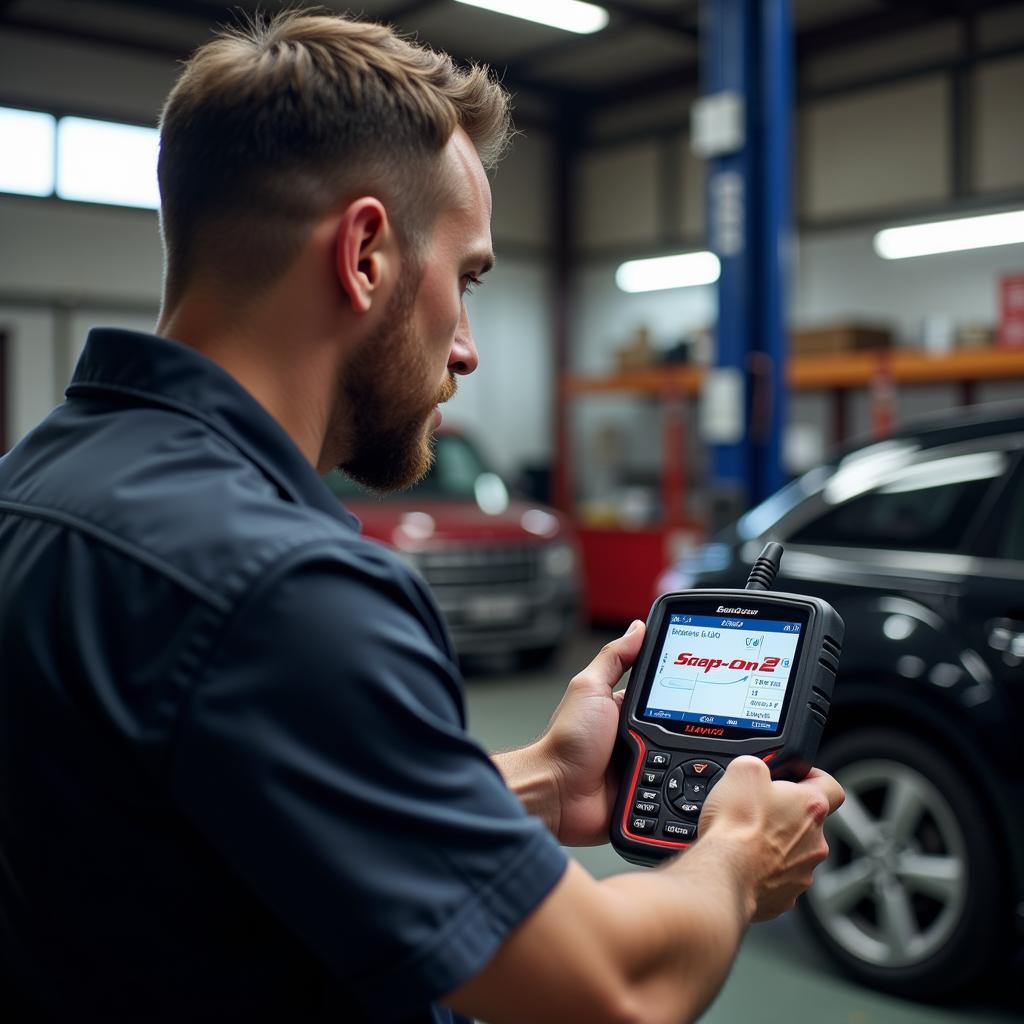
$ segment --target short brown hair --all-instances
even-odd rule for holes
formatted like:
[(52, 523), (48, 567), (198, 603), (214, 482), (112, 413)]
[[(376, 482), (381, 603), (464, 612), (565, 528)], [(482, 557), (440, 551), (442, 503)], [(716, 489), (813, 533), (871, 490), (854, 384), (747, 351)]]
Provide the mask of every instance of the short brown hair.
[(350, 195), (374, 194), (384, 201), (401, 242), (414, 248), (426, 238), (445, 186), (440, 170), (441, 151), (459, 125), (470, 135), (485, 166), (493, 167), (507, 146), (511, 133), (508, 95), (483, 66), (457, 67), (449, 56), (408, 41), (386, 26), (318, 12), (290, 11), (268, 20), (255, 18), (243, 27), (225, 30), (194, 53), (171, 92), (162, 113), (159, 170), (162, 232), (166, 259), (165, 303), (174, 303), (197, 272), (212, 273), (223, 287), (241, 296), (272, 282), (294, 258), (317, 218)]

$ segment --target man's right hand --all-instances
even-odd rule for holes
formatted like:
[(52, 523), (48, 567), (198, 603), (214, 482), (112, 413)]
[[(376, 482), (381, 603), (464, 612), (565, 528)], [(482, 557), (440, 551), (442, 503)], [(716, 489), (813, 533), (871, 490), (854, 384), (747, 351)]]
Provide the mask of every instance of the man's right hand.
[(829, 776), (817, 771), (800, 783), (773, 782), (765, 764), (748, 756), (734, 761), (707, 799), (699, 825), (699, 839), (690, 850), (652, 871), (632, 872), (597, 881), (574, 862), (550, 894), (506, 938), (489, 963), (443, 1001), (465, 1015), (481, 1017), (495, 1024), (564, 1024), (568, 1021), (586, 1021), (590, 1024), (678, 1024), (697, 1020), (722, 986), (749, 921), (769, 919), (788, 909), (810, 883), (813, 868), (828, 854), (821, 827), (826, 816), (843, 802), (842, 788)]
[(824, 819), (843, 803), (844, 793), (838, 781), (816, 768), (799, 783), (772, 780), (767, 766), (757, 758), (746, 756), (732, 762), (707, 799), (699, 823), (699, 837), (719, 838), (737, 843), (744, 851), (743, 860), (753, 902), (752, 920), (759, 921), (771, 919), (792, 908), (798, 896), (811, 885), (813, 869), (826, 858), (829, 850), (823, 834)]

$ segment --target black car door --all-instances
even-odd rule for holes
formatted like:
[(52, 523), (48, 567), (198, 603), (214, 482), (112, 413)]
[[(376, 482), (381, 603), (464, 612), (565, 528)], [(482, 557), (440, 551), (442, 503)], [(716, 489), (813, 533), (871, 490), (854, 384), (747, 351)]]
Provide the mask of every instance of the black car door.
[(987, 704), (991, 706), (990, 714), (1001, 721), (1006, 748), (997, 751), (1004, 768), (1021, 776), (1019, 745), (1024, 725), (1024, 456), (1019, 456), (1014, 470), (1009, 476), (978, 535), (972, 570), (965, 580), (959, 600), (958, 615), (970, 646), (986, 667), (979, 671), (979, 684), (972, 698), (980, 709)]

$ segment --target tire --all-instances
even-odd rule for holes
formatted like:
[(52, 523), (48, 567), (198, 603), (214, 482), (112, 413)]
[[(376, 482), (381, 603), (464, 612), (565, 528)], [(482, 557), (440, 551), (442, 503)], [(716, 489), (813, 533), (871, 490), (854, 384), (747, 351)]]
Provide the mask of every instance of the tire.
[(965, 758), (961, 776), (946, 756), (914, 737), (893, 730), (867, 729), (843, 735), (824, 748), (818, 762), (844, 785), (848, 800), (825, 825), (831, 854), (816, 871), (814, 884), (799, 903), (801, 915), (823, 947), (845, 972), (865, 984), (901, 996), (930, 1001), (965, 990), (1004, 957), (1008, 901), (997, 854), (1001, 840), (971, 789), (971, 762)]

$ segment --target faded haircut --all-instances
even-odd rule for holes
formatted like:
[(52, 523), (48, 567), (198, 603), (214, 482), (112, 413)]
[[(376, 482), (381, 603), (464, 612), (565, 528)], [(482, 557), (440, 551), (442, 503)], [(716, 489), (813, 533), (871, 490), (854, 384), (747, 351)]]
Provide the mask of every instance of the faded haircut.
[(390, 27), (319, 12), (290, 11), (269, 19), (254, 18), (241, 28), (226, 29), (192, 55), (168, 97), (161, 116), (158, 174), (161, 198), (161, 230), (165, 251), (164, 308), (178, 301), (188, 284), (201, 274), (212, 279), (239, 301), (272, 283), (292, 262), (317, 220), (339, 204), (363, 194), (376, 195), (386, 207), (397, 237), (415, 264), (450, 186), (442, 172), (441, 152), (457, 127), (465, 129), (486, 168), (494, 167), (507, 147), (511, 133), (509, 96), (482, 66), (459, 67), (446, 55), (400, 37)]

